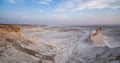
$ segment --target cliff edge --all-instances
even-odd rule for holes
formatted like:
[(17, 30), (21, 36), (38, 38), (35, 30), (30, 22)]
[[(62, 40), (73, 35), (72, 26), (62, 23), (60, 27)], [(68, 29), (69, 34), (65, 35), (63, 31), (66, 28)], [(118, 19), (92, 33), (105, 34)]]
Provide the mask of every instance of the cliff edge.
[(13, 37), (20, 36), (21, 34), (21, 30), (19, 26), (15, 25), (7, 24), (8, 25), (2, 24), (0, 26), (0, 36), (1, 38), (5, 38), (10, 37), (8, 38)]

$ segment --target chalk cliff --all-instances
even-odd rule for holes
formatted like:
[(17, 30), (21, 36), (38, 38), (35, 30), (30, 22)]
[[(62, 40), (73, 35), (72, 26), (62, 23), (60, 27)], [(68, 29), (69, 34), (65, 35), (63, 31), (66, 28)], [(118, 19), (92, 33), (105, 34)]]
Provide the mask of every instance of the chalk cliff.
[(12, 37), (16, 37), (21, 35), (21, 31), (19, 26), (15, 25), (9, 25), (11, 24), (7, 25), (3, 24), (5, 25), (0, 25), (0, 37), (3, 38), (1, 37), (5, 38), (10, 37), (8, 38)]
[(106, 45), (106, 41), (102, 32), (102, 28), (100, 26), (96, 31), (95, 33), (91, 32), (93, 33), (90, 33), (89, 38), (90, 39), (92, 44), (96, 46), (105, 46)]

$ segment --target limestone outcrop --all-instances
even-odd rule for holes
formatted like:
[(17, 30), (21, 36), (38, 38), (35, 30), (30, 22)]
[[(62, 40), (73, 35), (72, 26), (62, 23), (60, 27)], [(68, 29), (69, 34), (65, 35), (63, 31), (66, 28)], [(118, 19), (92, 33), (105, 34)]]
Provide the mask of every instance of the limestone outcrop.
[(105, 45), (106, 41), (104, 37), (102, 32), (102, 28), (100, 26), (96, 31), (95, 33), (91, 32), (93, 33), (90, 33), (89, 38), (92, 44), (96, 46), (105, 46), (106, 44)]
[(1, 24), (0, 27), (0, 36), (2, 39), (2, 37), (4, 38), (7, 37), (5, 38), (10, 37), (20, 36), (21, 34), (21, 30), (19, 26), (15, 25), (5, 24)]

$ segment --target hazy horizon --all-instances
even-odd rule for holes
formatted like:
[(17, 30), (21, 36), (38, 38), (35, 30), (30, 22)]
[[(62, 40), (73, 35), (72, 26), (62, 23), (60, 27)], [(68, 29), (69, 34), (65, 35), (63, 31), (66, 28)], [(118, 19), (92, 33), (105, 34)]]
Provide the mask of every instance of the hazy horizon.
[(120, 0), (87, 0), (0, 0), (0, 24), (31, 24), (48, 25), (81, 25), (120, 25)]

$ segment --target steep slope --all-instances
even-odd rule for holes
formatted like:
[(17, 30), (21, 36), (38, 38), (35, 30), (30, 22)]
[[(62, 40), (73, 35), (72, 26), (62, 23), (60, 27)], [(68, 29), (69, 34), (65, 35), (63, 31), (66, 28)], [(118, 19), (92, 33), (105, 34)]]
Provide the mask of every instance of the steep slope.
[(105, 37), (102, 32), (102, 28), (101, 27), (97, 29), (95, 33), (91, 32), (93, 33), (90, 33), (89, 38), (92, 44), (97, 47), (102, 46), (106, 46), (111, 47), (105, 38)]
[(20, 28), (19, 26), (15, 25), (0, 25), (0, 37), (3, 38), (1, 37), (5, 38), (10, 37), (8, 38), (12, 37), (19, 36), (21, 35)]
[[(20, 30), (20, 27), (16, 25), (0, 25), (0, 63), (41, 63), (45, 60), (46, 60), (53, 63), (54, 61), (54, 56), (56, 55), (52, 54), (49, 55), (42, 52), (46, 52), (49, 51), (53, 52), (51, 50), (53, 49), (47, 45), (44, 44), (40, 42), (37, 42), (33, 41), (33, 39), (24, 35)], [(36, 47), (40, 47), (38, 49), (34, 48)], [(40, 45), (35, 45), (38, 44)]]

